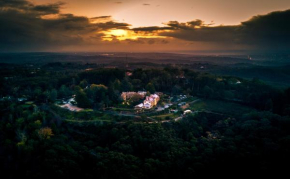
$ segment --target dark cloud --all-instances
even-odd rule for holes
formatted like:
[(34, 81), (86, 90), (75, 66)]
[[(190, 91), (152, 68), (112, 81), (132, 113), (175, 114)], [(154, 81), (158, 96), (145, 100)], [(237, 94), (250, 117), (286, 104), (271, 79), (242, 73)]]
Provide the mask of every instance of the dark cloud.
[(23, 0), (1, 0), (0, 3), (0, 8), (17, 8), (22, 7), (20, 8), (25, 8), (33, 6), (33, 4), (27, 1)]
[(198, 26), (206, 26), (206, 24), (204, 24), (204, 22), (198, 19), (197, 20), (191, 21), (185, 23), (181, 23), (177, 21), (169, 21), (168, 23), (164, 23), (167, 25), (173, 28), (178, 29), (182, 29), (186, 30), (193, 29)]
[(150, 4), (146, 3), (142, 4), (145, 6), (150, 6)]
[[(80, 45), (92, 42), (89, 37), (104, 30), (115, 29), (127, 29), (130, 25), (126, 23), (120, 23), (112, 21), (97, 23), (91, 23), (89, 18), (80, 16), (76, 16), (72, 14), (60, 14), (60, 9), (63, 3), (58, 3), (43, 5), (34, 5), (28, 1), (22, 0), (1, 0), (0, 17), (0, 51), (17, 50), (30, 50), (35, 51), (50, 48), (55, 48), (73, 44)], [(43, 15), (54, 15), (54, 18), (42, 18)], [(97, 17), (100, 18), (110, 17), (109, 16)]]
[[(148, 27), (142, 27), (130, 29), (130, 24), (112, 21), (111, 16), (102, 16), (90, 18), (71, 14), (62, 14), (60, 11), (63, 5), (61, 2), (42, 5), (35, 5), (27, 0), (0, 0), (0, 51), (15, 51), (24, 50), (37, 51), (45, 49), (57, 49), (68, 46), (75, 45), (84, 46), (90, 44), (97, 44), (104, 43), (101, 38), (107, 34), (103, 32), (112, 29), (125, 29), (134, 31), (138, 33), (143, 34), (154, 32), (155, 36), (173, 37), (167, 39), (161, 38), (139, 38), (136, 40), (125, 40), (129, 43), (148, 44), (153, 46), (157, 44), (165, 44), (169, 43), (169, 39), (172, 46), (172, 39), (177, 40), (189, 41), (196, 44), (205, 44), (210, 48), (223, 48), (225, 49), (233, 47), (240, 48), (244, 50), (253, 49), (273, 51), (282, 50), (289, 50), (290, 46), (290, 10), (273, 12), (265, 15), (255, 16), (248, 20), (238, 25), (226, 26), (212, 26), (212, 24), (206, 24), (201, 20), (197, 19), (192, 21), (186, 22), (171, 21), (165, 24), (165, 27), (152, 26)], [(98, 19), (105, 20), (104, 22), (99, 22)], [(115, 36), (114, 42), (119, 42)], [(111, 42), (105, 42), (108, 46)], [(91, 23), (96, 21), (98, 23)]]
[(49, 5), (43, 5), (33, 6), (31, 9), (31, 10), (39, 13), (43, 15), (50, 14), (58, 14), (59, 12), (60, 7), (65, 4), (61, 2), (57, 2), (59, 3), (47, 4)]
[(10, 11), (12, 10), (18, 12), (25, 12), (26, 14), (31, 13), (29, 14), (41, 15), (58, 14), (61, 6), (65, 4), (62, 2), (52, 3), (44, 5), (35, 5), (30, 2), (26, 0), (1, 0), (0, 3), (0, 10), (3, 11)]
[(97, 25), (95, 26), (102, 30), (117, 29), (128, 29), (130, 25), (131, 24), (123, 23), (122, 23), (111, 21), (108, 22), (95, 24)]
[(134, 31), (139, 31), (150, 32), (154, 31), (167, 30), (172, 30), (175, 28), (171, 27), (162, 27), (154, 26), (151, 26), (147, 27), (141, 27), (131, 29)]
[(197, 26), (201, 26), (205, 24), (204, 23), (202, 20), (197, 19), (197, 20), (187, 22), (188, 25), (193, 27)]
[(251, 40), (251, 42), (262, 44), (269, 43), (277, 45), (281, 44), (282, 45), (288, 45), (289, 48), (290, 40), (290, 10), (286, 10), (288, 11), (279, 11), (270, 13), (266, 15), (261, 15), (252, 17), (250, 20), (241, 23), (241, 24), (238, 28), (238, 32), (240, 36), (245, 37), (248, 41)]
[(239, 25), (231, 26), (209, 26), (205, 24), (200, 20), (191, 21), (191, 22), (182, 23), (175, 21), (171, 21), (166, 23), (169, 27), (173, 27), (176, 29), (174, 31), (166, 32), (161, 32), (159, 35), (167, 36), (189, 41), (206, 42), (210, 42), (214, 43), (218, 45), (231, 46), (229, 45), (241, 46), (255, 49), (270, 50), (284, 50), (289, 49), (290, 45), (290, 9), (285, 11), (280, 11), (274, 12), (264, 15), (255, 16), (247, 21), (243, 22)]
[(180, 27), (179, 27), (173, 31), (169, 32), (162, 32), (160, 35), (168, 36), (189, 41), (196, 41), (215, 42), (220, 42), (222, 43), (227, 42), (231, 42), (236, 39), (233, 38), (236, 32), (236, 27), (234, 26), (228, 26), (208, 27), (202, 27), (198, 29), (194, 29), (182, 26)]
[(124, 2), (119, 1), (117, 2), (113, 2), (116, 4), (122, 4)]
[(104, 19), (108, 19), (112, 17), (110, 16), (100, 16), (91, 18), (89, 18), (93, 20)]
[(7, 49), (18, 50), (27, 49), (31, 49), (36, 50), (43, 49), (50, 46), (57, 46), (70, 44), (75, 43), (82, 43), (83, 39), (81, 35), (92, 31), (93, 27), (89, 26), (87, 19), (83, 18), (75, 17), (71, 15), (63, 15), (62, 17), (55, 19), (47, 19), (45, 20), (28, 14), (13, 12), (8, 12), (4, 13), (0, 12), (0, 24), (5, 24), (0, 26), (0, 43), (1, 51)]

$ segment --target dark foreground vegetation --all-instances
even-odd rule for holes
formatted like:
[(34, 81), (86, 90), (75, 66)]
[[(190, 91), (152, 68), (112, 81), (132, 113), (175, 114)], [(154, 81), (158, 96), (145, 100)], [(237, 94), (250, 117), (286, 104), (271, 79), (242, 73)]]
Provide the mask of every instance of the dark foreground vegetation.
[[(72, 63), (51, 63), (39, 67), (6, 64), (1, 67), (0, 95), (1, 99), (0, 104), (0, 173), (7, 178), (27, 177), (32, 178), (66, 178), (70, 177), (93, 178), (188, 178), (194, 176), (227, 176), (234, 172), (237, 176), (252, 174), (266, 175), (287, 173), (290, 156), (290, 89), (277, 89), (267, 85), (257, 79), (248, 80), (229, 76), (219, 76), (193, 71), (189, 69), (166, 66), (161, 69), (109, 69), (91, 65), (79, 65)], [(165, 122), (147, 121), (145, 116), (119, 116), (105, 114), (106, 108), (119, 107), (128, 109), (134, 106), (124, 106), (120, 97), (121, 91), (136, 91), (145, 89), (149, 93), (161, 92), (170, 96), (183, 94), (193, 96), (206, 100), (215, 100), (225, 104), (231, 103), (245, 106), (253, 110), (246, 113), (242, 110), (228, 113), (226, 108), (222, 113), (201, 111), (197, 113), (190, 114), (178, 121)], [(62, 99), (69, 98), (74, 94), (78, 106), (87, 109), (81, 112), (72, 112), (59, 108), (56, 104)]]

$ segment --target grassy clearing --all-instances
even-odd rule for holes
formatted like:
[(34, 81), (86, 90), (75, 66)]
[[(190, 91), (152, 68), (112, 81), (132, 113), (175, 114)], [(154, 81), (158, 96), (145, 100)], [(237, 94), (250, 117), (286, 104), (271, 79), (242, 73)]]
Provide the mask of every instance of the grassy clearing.
[(198, 99), (197, 97), (189, 97), (184, 100), (181, 101), (187, 102), (191, 102)]
[(112, 108), (113, 111), (134, 111), (134, 109), (130, 108)]
[(32, 101), (27, 101), (29, 102), (25, 102), (25, 104), (30, 105), (31, 105), (35, 103)]
[(93, 120), (107, 121), (112, 121), (113, 117), (111, 115), (105, 114), (100, 117), (93, 118), (95, 119)]
[(253, 111), (255, 111), (255, 109), (242, 105), (235, 103), (223, 101), (211, 100), (204, 100), (204, 99), (190, 105), (190, 109), (196, 111), (208, 110), (209, 111), (220, 113), (232, 115), (239, 115)]
[(178, 115), (173, 113), (168, 113), (170, 114), (164, 114), (153, 116), (150, 117), (157, 119), (156, 118), (162, 119), (160, 120), (166, 120), (169, 116), (170, 119), (174, 119), (174, 118), (178, 117)]
[(80, 112), (94, 112), (94, 110), (92, 109), (85, 109)]
[(21, 105), (21, 107), (25, 109), (31, 107), (31, 105), (25, 104)]
[(196, 111), (198, 111), (205, 110), (207, 106), (207, 104), (203, 101), (201, 100), (199, 101), (192, 104), (191, 103), (189, 109)]
[(101, 125), (110, 123), (113, 121), (107, 120), (108, 121), (104, 120), (92, 120), (88, 121), (78, 120), (69, 119), (71, 120), (65, 120), (66, 123), (73, 126), (85, 127), (86, 126), (101, 126)]
[(66, 119), (65, 121), (69, 122), (80, 123), (94, 123), (99, 121), (100, 123), (100, 121), (103, 122), (111, 122), (113, 118), (111, 115), (105, 114), (99, 117), (94, 117), (90, 120), (73, 119)]

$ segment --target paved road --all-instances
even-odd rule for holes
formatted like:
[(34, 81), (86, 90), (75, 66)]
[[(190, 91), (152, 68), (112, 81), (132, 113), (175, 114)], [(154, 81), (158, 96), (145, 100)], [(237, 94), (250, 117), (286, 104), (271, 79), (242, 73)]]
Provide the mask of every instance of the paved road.
[[(103, 111), (103, 113), (114, 115), (120, 116), (135, 117), (140, 116), (140, 114), (131, 114), (125, 113), (114, 111)], [(184, 117), (180, 116), (178, 117), (172, 120), (177, 121), (178, 121), (182, 119)], [(197, 102), (201, 100), (200, 99), (196, 99), (196, 100), (190, 102), (187, 104), (192, 104)], [(159, 121), (162, 123), (170, 122), (170, 120), (162, 120), (164, 121)], [(150, 124), (153, 123), (158, 123), (158, 121), (154, 121), (152, 122), (146, 122)], [(147, 119), (156, 120), (150, 117), (147, 117)], [(210, 111), (203, 111), (206, 112), (210, 113)], [(193, 113), (197, 112), (199, 111), (196, 111)], [(124, 122), (120, 122), (118, 123), (122, 123)], [(56, 115), (55, 112), (54, 115)], [(136, 123), (138, 123), (137, 121)]]
[(133, 117), (138, 116), (140, 115), (130, 114), (118, 112), (108, 111), (104, 111), (103, 113), (114, 115), (122, 116)]
[(182, 119), (183, 117), (180, 116), (180, 117), (175, 118), (174, 121), (178, 121)]
[(188, 103), (191, 104), (192, 104), (196, 102), (200, 101), (200, 99), (197, 99), (191, 102)]

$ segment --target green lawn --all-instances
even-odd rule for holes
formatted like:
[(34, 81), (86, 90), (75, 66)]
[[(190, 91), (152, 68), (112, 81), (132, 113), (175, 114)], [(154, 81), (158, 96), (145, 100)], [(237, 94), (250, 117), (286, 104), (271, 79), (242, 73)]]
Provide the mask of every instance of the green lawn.
[(150, 117), (154, 118), (160, 118), (161, 120), (165, 120), (167, 116), (168, 117), (171, 119), (173, 119), (179, 116), (178, 114), (170, 113), (166, 114), (164, 114), (153, 116)]
[(99, 126), (104, 124), (105, 123), (109, 123), (113, 121), (107, 120), (91, 120), (87, 121), (81, 120), (77, 120), (69, 119), (71, 120), (66, 120), (64, 121), (71, 125), (79, 126), (83, 127), (81, 126), (93, 126), (91, 125)]
[(113, 111), (134, 111), (134, 109), (130, 108), (112, 108)]
[(94, 110), (92, 109), (85, 109), (80, 112), (94, 112)]
[(25, 102), (25, 104), (30, 105), (31, 105), (35, 103), (32, 101), (27, 101), (29, 102)]
[(189, 97), (183, 100), (181, 101), (184, 102), (191, 102), (198, 99), (197, 97)]
[(112, 121), (112, 120), (114, 117), (110, 115), (106, 114), (104, 114), (100, 117), (95, 117), (94, 120), (108, 121)]
[(24, 105), (21, 105), (21, 107), (26, 109), (27, 108), (31, 107), (31, 105), (26, 104), (22, 104)]
[(113, 118), (112, 116), (107, 114), (103, 114), (102, 116), (97, 117), (97, 116), (92, 118), (91, 120), (74, 119), (66, 119), (65, 121), (69, 122), (82, 123), (93, 123), (99, 121), (107, 122), (111, 122)]
[(192, 104), (191, 103), (189, 108), (190, 110), (199, 111), (206, 109), (207, 105), (203, 100), (201, 100), (199, 101)]
[(231, 115), (239, 115), (253, 111), (255, 111), (255, 109), (239, 104), (230, 102), (215, 100), (209, 100), (201, 99), (201, 100), (197, 102), (190, 105), (189, 109), (193, 110), (194, 111), (201, 111), (206, 110), (218, 113), (221, 113)]

